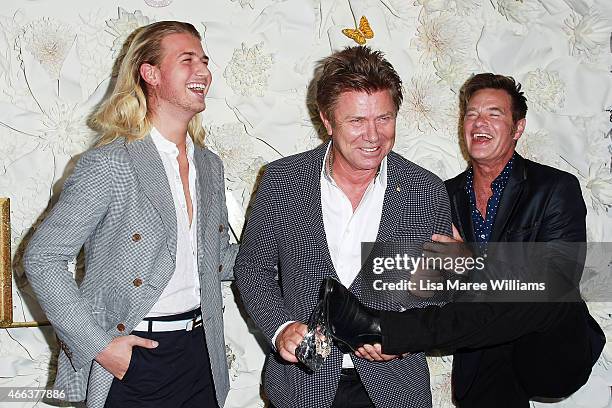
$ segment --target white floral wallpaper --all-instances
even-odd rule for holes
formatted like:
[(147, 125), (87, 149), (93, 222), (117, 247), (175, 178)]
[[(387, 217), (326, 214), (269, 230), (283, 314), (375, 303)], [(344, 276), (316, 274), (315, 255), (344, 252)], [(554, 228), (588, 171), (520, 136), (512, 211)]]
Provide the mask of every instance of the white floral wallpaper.
[[(111, 66), (125, 38), (136, 27), (168, 18), (192, 22), (202, 33), (214, 80), (204, 118), (208, 145), (224, 159), (231, 228), (238, 235), (258, 172), (269, 161), (311, 148), (321, 143), (309, 104), (309, 85), (316, 62), (334, 50), (355, 43), (341, 32), (344, 28), (357, 29), (361, 16), (366, 16), (373, 32), (366, 44), (384, 51), (405, 81), (405, 101), (399, 116), (396, 150), (444, 178), (453, 177), (465, 167), (457, 136), (457, 90), (470, 73), (487, 71), (512, 75), (523, 84), (529, 101), (528, 128), (517, 149), (527, 157), (571, 172), (579, 178), (588, 210), (589, 241), (612, 241), (612, 150), (610, 112), (612, 108), (612, 2), (608, 0), (209, 0), (205, 2), (182, 0), (54, 0), (3, 0), (0, 10), (0, 195), (11, 198), (12, 240), (14, 256), (14, 320), (44, 319), (19, 266), (20, 254), (32, 228), (59, 192), (78, 155), (91, 145), (96, 135), (86, 126), (86, 118), (106, 94)], [(236, 303), (234, 291), (224, 288), (227, 350), (232, 386), (227, 407), (262, 407), (260, 384), (264, 352)], [(0, 329), (0, 386), (46, 385), (51, 381), (57, 347), (51, 328)], [(609, 342), (585, 387), (563, 402), (545, 406), (611, 408), (612, 348)], [(430, 358), (435, 407), (450, 407), (450, 357)], [(589, 308), (612, 339), (612, 303), (590, 303)]]

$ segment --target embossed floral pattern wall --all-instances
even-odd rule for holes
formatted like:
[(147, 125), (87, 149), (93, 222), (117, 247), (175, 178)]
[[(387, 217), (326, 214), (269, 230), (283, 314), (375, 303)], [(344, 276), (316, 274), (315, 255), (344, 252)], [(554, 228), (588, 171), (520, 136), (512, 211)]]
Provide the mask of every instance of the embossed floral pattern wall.
[[(358, 28), (360, 18), (365, 15), (375, 35), (359, 40), (384, 51), (404, 80), (405, 100), (400, 112), (395, 150), (445, 179), (457, 174), (466, 166), (457, 139), (457, 90), (469, 74), (482, 71), (510, 74), (523, 83), (529, 106), (527, 130), (517, 147), (524, 156), (568, 171), (578, 176), (588, 210), (588, 235), (590, 241), (612, 241), (612, 192), (610, 114), (612, 107), (612, 2), (608, 0), (117, 0), (106, 1), (77, 0), (3, 0), (0, 12), (0, 195), (11, 199), (12, 246), (15, 254), (13, 292), (15, 321), (44, 319), (19, 266), (19, 257), (31, 229), (61, 189), (79, 154), (91, 146), (96, 136), (85, 124), (88, 116), (107, 91), (112, 64), (127, 35), (138, 26), (165, 19), (190, 21), (202, 32), (214, 79), (203, 118), (208, 133), (206, 142), (225, 162), (229, 214), (233, 232), (240, 233), (258, 171), (268, 162), (321, 144), (307, 99), (315, 63), (330, 52), (356, 43), (341, 31)], [(240, 312), (230, 286), (224, 287), (227, 355), (232, 385), (227, 407), (261, 407), (260, 384), (264, 353)], [(49, 327), (0, 330), (0, 386), (46, 385), (52, 380), (57, 345)], [(611, 407), (612, 347), (608, 344), (587, 385), (572, 397), (553, 406), (574, 407)], [(435, 407), (450, 407), (450, 358), (429, 358)], [(589, 303), (592, 313), (612, 339), (612, 304)]]

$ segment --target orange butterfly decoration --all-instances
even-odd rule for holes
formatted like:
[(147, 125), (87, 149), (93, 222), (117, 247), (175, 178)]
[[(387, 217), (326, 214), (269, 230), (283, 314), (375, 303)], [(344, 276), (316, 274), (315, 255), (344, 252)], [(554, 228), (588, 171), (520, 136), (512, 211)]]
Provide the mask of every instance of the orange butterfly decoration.
[(357, 43), (363, 46), (366, 42), (366, 39), (371, 39), (374, 37), (374, 33), (366, 17), (362, 16), (359, 23), (359, 27), (355, 29), (346, 28), (342, 30), (343, 34)]

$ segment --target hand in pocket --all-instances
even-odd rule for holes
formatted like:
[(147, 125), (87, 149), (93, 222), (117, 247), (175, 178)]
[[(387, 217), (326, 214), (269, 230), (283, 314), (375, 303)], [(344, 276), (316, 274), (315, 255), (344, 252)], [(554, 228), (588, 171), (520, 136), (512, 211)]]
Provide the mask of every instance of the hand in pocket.
[(151, 349), (159, 346), (156, 341), (132, 335), (114, 338), (96, 357), (95, 360), (118, 379), (122, 380), (128, 370), (132, 357), (133, 347), (137, 346)]

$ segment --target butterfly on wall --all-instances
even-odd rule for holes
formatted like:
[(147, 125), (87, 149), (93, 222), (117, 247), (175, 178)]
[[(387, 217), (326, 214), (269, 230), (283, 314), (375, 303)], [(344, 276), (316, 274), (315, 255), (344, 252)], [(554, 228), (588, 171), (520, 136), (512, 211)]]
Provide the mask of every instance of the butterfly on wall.
[(374, 37), (374, 33), (366, 17), (362, 16), (359, 23), (359, 27), (354, 29), (347, 28), (342, 30), (342, 33), (349, 38), (353, 40), (360, 45), (364, 45), (367, 39), (371, 39)]

